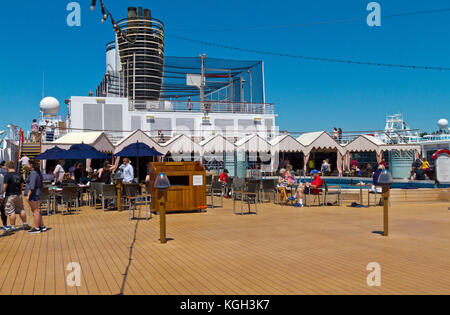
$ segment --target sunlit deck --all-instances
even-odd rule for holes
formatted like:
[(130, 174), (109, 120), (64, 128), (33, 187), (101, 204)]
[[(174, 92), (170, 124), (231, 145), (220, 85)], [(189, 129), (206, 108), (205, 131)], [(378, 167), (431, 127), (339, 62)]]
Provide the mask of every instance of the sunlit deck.
[[(225, 208), (210, 209), (207, 213), (168, 215), (168, 245), (159, 244), (159, 217), (155, 216), (151, 221), (128, 221), (128, 213), (106, 212), (85, 208), (78, 214), (44, 217), (51, 230), (42, 235), (29, 235), (23, 231), (0, 239), (0, 294), (148, 294), (369, 294), (450, 294), (450, 217), (449, 204), (442, 202), (414, 203), (394, 203), (391, 210), (390, 236), (386, 238), (374, 232), (382, 230), (382, 208), (359, 209), (347, 207), (295, 208), (265, 204), (260, 206), (259, 215), (234, 216), (231, 201), (225, 201)], [(66, 286), (66, 266), (71, 262), (79, 262), (82, 268), (81, 286), (73, 288)], [(378, 262), (381, 266), (381, 287), (369, 287), (365, 281), (369, 273), (366, 269), (369, 262)]]

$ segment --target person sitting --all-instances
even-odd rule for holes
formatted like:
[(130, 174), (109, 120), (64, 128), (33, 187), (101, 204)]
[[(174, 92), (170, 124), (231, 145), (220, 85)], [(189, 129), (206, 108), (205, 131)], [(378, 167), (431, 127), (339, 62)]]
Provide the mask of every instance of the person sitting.
[(310, 183), (302, 184), (301, 182), (297, 189), (295, 196), (290, 198), (290, 200), (294, 200), (298, 201), (294, 205), (294, 207), (303, 207), (303, 202), (304, 196), (309, 194), (318, 195), (322, 190), (323, 185), (323, 181), (319, 175), (320, 172), (318, 170), (314, 170), (310, 172), (313, 179), (312, 183)]
[(385, 167), (384, 166), (380, 164), (375, 172), (373, 176), (373, 184), (371, 188), (372, 191), (374, 192), (381, 193), (383, 188), (379, 187), (378, 180), (380, 175), (385, 169)]
[(422, 160), (422, 169), (425, 173), (430, 167), (430, 165), (428, 161), (427, 161), (425, 157)]
[(413, 180), (426, 180), (426, 175), (424, 169), (420, 168), (416, 168), (413, 175)]
[(280, 197), (279, 201), (281, 205), (282, 204), (286, 203), (288, 199), (287, 194), (287, 188), (291, 186), (292, 185), (289, 180), (290, 176), (290, 173), (285, 169), (281, 169), (280, 172), (280, 176), (279, 176), (277, 188), (280, 193)]
[(323, 163), (321, 167), (321, 171), (323, 176), (324, 176), (330, 172), (330, 166), (328, 162), (326, 161), (328, 160), (323, 160)]
[(374, 169), (371, 163), (368, 163), (366, 166), (366, 172), (368, 176), (373, 176), (374, 172)]

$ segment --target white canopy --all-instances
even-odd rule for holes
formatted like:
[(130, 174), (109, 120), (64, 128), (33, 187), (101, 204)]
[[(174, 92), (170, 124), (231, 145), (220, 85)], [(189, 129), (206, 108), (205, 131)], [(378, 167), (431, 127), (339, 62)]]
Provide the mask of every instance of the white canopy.
[(161, 145), (162, 153), (166, 154), (170, 151), (172, 154), (184, 154), (193, 152), (196, 154), (201, 154), (203, 148), (199, 144), (195, 143), (191, 138), (183, 134), (184, 135), (179, 135), (173, 138), (169, 141)]
[(372, 136), (364, 135), (360, 135), (351, 142), (349, 143), (345, 146), (345, 150), (348, 152), (376, 152), (378, 155), (383, 150), (382, 148), (385, 144), (380, 140)]
[(210, 137), (199, 143), (199, 144), (202, 148), (203, 153), (215, 153), (234, 152), (235, 148), (235, 145), (222, 136), (224, 135), (218, 134)]
[(298, 141), (295, 138), (290, 135), (281, 135), (270, 141), (271, 149), (272, 152), (305, 152), (306, 150), (305, 146), (304, 146)]
[(93, 147), (99, 151), (106, 153), (114, 153), (114, 146), (104, 132), (87, 132), (85, 133), (69, 133), (58, 139), (52, 142), (42, 144), (42, 153), (57, 146), (62, 149), (69, 149), (72, 145), (84, 143)]
[(239, 151), (244, 151), (253, 153), (266, 152), (270, 152), (271, 150), (271, 144), (257, 134), (252, 134), (254, 135), (247, 136), (240, 140), (235, 143), (236, 149)]
[(134, 143), (138, 142), (143, 143), (154, 149), (159, 152), (163, 153), (163, 150), (161, 146), (149, 136), (144, 132), (141, 130), (136, 130), (128, 136), (123, 139), (118, 143), (116, 144), (115, 149), (115, 153), (117, 153), (121, 151), (128, 146)]
[(306, 146), (305, 155), (310, 153), (314, 149), (334, 149), (344, 155), (346, 150), (334, 139), (330, 135), (324, 131), (319, 132), (309, 133), (304, 134), (297, 138), (297, 141), (301, 143), (305, 148)]

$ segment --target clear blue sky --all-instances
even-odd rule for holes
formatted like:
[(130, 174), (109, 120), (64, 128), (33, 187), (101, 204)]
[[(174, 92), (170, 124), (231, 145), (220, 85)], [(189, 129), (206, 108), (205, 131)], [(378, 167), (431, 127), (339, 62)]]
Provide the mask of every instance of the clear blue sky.
[[(302, 55), (370, 61), (450, 67), (450, 12), (413, 16), (382, 19), (382, 27), (371, 28), (365, 23), (367, 0), (334, 1), (330, 0), (303, 1), (229, 0), (166, 1), (104, 0), (116, 19), (125, 17), (127, 7), (141, 5), (152, 9), (153, 16), (165, 22), (167, 33), (239, 47)], [(232, 51), (185, 42), (168, 37), (166, 41), (166, 55), (197, 56), (200, 52), (212, 57), (252, 60), (265, 60), (267, 101), (275, 103), (279, 115), (278, 124), (282, 130), (299, 131), (329, 130), (336, 126), (346, 130), (368, 130), (384, 128), (384, 118), (387, 113), (402, 112), (411, 127), (434, 131), (439, 118), (450, 118), (450, 71), (407, 70), (313, 62)], [(32, 119), (38, 116), (42, 85), (42, 72), (46, 74), (46, 95), (58, 98), (61, 102), (73, 95), (86, 95), (98, 85), (105, 71), (105, 43), (113, 39), (111, 23), (101, 24), (99, 7), (95, 13), (89, 10), (90, 0), (79, 0), (82, 7), (82, 26), (70, 28), (66, 23), (66, 5), (71, 1), (63, 0), (27, 1), (2, 1), (0, 13), (1, 50), (0, 103), (2, 111), (0, 118), (0, 129), (12, 122), (28, 129)], [(448, 1), (386, 0), (380, 2), (383, 15), (444, 8), (450, 8)], [(202, 29), (240, 28), (317, 22), (361, 17), (361, 21), (266, 30), (231, 32), (201, 32)]]

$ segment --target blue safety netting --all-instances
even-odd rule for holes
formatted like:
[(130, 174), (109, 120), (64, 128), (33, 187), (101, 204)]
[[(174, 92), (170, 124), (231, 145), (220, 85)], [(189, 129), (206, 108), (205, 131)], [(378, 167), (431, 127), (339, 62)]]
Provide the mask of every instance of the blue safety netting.
[[(205, 92), (205, 99), (238, 103), (243, 102), (250, 103), (264, 103), (264, 74), (262, 61), (250, 61), (218, 59), (207, 57), (204, 61), (204, 68), (206, 81)], [(199, 88), (192, 86), (187, 86), (186, 78), (188, 74), (201, 74), (201, 57), (176, 57), (166, 56), (164, 67), (164, 80), (162, 90), (161, 97), (167, 99), (185, 99), (189, 97), (194, 101), (199, 99), (200, 92)]]

